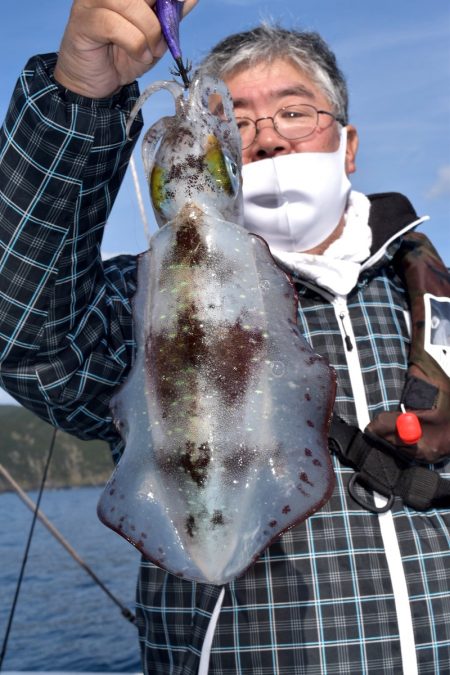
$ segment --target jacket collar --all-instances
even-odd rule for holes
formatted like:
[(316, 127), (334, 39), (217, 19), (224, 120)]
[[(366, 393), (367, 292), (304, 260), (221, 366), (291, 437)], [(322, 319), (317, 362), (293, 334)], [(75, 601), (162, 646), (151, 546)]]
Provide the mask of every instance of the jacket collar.
[[(418, 217), (416, 212), (411, 203), (405, 196), (399, 193), (391, 192), (368, 195), (371, 205), (369, 216), (369, 225), (372, 231), (372, 243), (369, 257), (362, 265), (363, 270), (373, 266), (382, 259), (388, 251), (388, 257), (392, 257), (400, 244), (401, 235), (428, 220), (429, 216)], [(396, 245), (392, 246), (395, 241)]]

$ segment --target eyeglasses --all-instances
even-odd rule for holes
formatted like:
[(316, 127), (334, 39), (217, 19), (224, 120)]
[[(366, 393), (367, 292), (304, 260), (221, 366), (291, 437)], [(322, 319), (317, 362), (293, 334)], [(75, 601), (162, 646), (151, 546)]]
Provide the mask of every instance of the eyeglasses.
[(325, 110), (318, 110), (313, 106), (305, 104), (284, 107), (277, 111), (274, 116), (267, 116), (259, 118), (255, 120), (245, 117), (237, 117), (236, 120), (241, 137), (243, 150), (249, 147), (254, 141), (259, 131), (257, 127), (257, 123), (266, 119), (271, 119), (274, 127), (277, 133), (284, 138), (288, 140), (296, 140), (307, 137), (313, 133), (319, 125), (319, 115), (326, 115), (344, 126), (345, 124), (344, 120)]

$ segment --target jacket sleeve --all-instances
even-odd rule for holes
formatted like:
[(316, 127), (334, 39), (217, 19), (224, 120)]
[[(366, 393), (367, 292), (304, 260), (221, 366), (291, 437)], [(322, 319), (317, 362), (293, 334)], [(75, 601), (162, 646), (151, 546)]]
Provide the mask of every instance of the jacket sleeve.
[[(132, 359), (133, 345), (130, 299), (135, 289), (135, 259), (124, 255), (103, 265), (100, 254), (103, 229), (124, 175), (134, 143), (127, 140), (125, 130), (127, 116), (138, 95), (137, 86), (131, 84), (111, 99), (94, 101), (68, 92), (54, 82), (52, 76), (56, 55), (32, 57), (20, 76), (0, 136), (0, 384), (21, 403), (52, 423), (83, 438), (100, 438), (117, 442), (117, 435), (112, 427), (108, 404), (113, 391), (125, 377)], [(133, 136), (138, 137), (141, 120), (133, 126)]]

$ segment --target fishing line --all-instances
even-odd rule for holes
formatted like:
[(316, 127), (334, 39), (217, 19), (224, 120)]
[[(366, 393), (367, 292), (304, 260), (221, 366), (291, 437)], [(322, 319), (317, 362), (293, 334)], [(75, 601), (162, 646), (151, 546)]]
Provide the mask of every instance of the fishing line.
[(49, 456), (44, 471), (38, 500), (35, 504), (20, 487), (6, 469), (0, 463), (0, 474), (10, 485), (33, 513), (33, 521), (30, 531), (29, 538), (22, 563), (22, 567), (17, 584), (16, 592), (11, 611), (0, 660), (0, 671), (6, 652), (7, 644), (22, 581), (36, 519), (40, 519), (42, 523), (80, 566), (90, 575), (92, 579), (119, 608), (123, 617), (133, 624), (137, 625), (136, 617), (134, 613), (121, 602), (107, 587), (99, 578), (86, 562), (82, 559), (40, 510), (39, 506), (41, 499), (52, 454), (55, 441), (56, 430), (54, 430), (49, 451)]
[(55, 444), (57, 429), (54, 427), (52, 434), (49, 447), (48, 455), (44, 469), (35, 509), (34, 509), (32, 521), (23, 557), (20, 572), (17, 583), (14, 597), (9, 616), (0, 657), (0, 671), (1, 671), (8, 644), (9, 636), (22, 583), (31, 543), (39, 509), (41, 499), (43, 493), (49, 467)]
[(144, 228), (144, 233), (148, 243), (151, 237), (150, 233), (150, 229), (148, 220), (143, 199), (135, 160), (133, 155), (131, 155), (129, 163), (131, 173), (139, 209), (141, 218)]

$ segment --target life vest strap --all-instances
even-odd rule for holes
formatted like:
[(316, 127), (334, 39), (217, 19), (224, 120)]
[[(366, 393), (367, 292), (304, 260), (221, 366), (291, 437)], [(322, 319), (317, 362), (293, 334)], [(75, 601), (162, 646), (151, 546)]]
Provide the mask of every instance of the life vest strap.
[[(392, 505), (394, 497), (400, 497), (406, 505), (420, 511), (432, 508), (450, 506), (450, 481), (443, 478), (439, 473), (428, 468), (411, 462), (399, 455), (398, 448), (374, 434), (362, 431), (357, 427), (347, 423), (337, 415), (333, 415), (329, 433), (329, 446), (331, 451), (338, 455), (344, 463), (354, 468), (356, 472), (349, 483), (349, 491), (354, 500), (365, 509), (378, 513), (388, 510)], [(381, 509), (362, 497), (358, 485), (377, 492), (389, 500)]]

